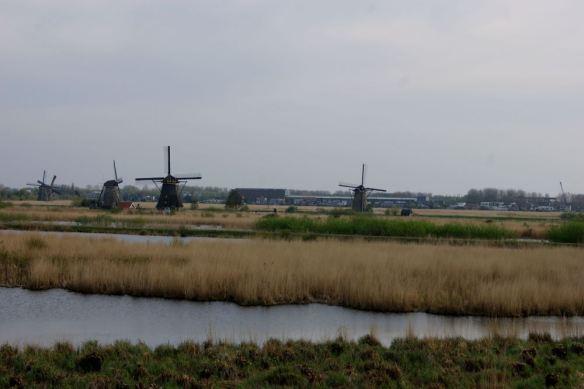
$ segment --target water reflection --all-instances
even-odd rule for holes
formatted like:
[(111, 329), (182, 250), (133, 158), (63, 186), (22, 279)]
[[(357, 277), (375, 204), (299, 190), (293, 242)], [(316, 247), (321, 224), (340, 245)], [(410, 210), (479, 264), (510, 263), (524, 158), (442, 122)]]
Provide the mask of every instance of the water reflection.
[(462, 337), (468, 339), (479, 339), (496, 333), (526, 338), (529, 332), (548, 332), (555, 338), (580, 335), (584, 327), (584, 318), (533, 317), (516, 319), (495, 319), (479, 317), (452, 317), (420, 313), (397, 314), (375, 313), (317, 304), (268, 307), (241, 307), (235, 304), (219, 302), (207, 303), (121, 296), (82, 295), (62, 290), (53, 290), (36, 292), (15, 288), (0, 288), (0, 343), (52, 345), (56, 341), (65, 340), (77, 344), (93, 339), (103, 343), (110, 343), (117, 340), (142, 341), (151, 346), (170, 343), (177, 344), (186, 340), (203, 341), (209, 338), (234, 342), (250, 341), (261, 343), (270, 338), (321, 341), (334, 338), (341, 334), (352, 340), (373, 332), (383, 344), (389, 345), (393, 339), (407, 336), (426, 337)]
[(195, 241), (219, 241), (233, 243), (240, 243), (245, 241), (248, 239), (219, 238), (207, 237), (181, 237), (167, 236), (145, 235), (120, 234), (100, 233), (63, 232), (45, 231), (31, 231), (9, 230), (0, 230), (0, 236), (14, 234), (29, 234), (34, 233), (49, 236), (65, 236), (100, 239), (114, 239), (131, 243), (161, 243), (172, 244), (178, 242), (183, 243), (187, 243)]

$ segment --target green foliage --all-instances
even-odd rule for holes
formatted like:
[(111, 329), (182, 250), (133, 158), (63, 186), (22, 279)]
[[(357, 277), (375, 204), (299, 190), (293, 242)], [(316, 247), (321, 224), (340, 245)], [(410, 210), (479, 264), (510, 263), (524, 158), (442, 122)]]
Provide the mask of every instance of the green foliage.
[(5, 212), (0, 212), (0, 222), (9, 222), (24, 221), (28, 221), (32, 219), (29, 215), (22, 213), (9, 212), (3, 211)]
[(549, 230), (547, 235), (549, 240), (553, 242), (560, 243), (573, 243), (575, 244), (584, 243), (584, 221), (576, 220), (578, 221), (571, 221), (558, 225), (551, 226)]
[(584, 221), (584, 213), (578, 212), (563, 212), (560, 216), (561, 220), (576, 221)]
[(298, 207), (294, 206), (290, 206), (286, 208), (285, 213), (296, 213), (298, 211)]
[(427, 237), (444, 238), (485, 239), (501, 239), (517, 237), (515, 233), (498, 226), (490, 225), (463, 224), (459, 223), (434, 224), (426, 221), (398, 220), (389, 220), (368, 216), (358, 216), (338, 218), (330, 217), (324, 220), (305, 217), (264, 217), (257, 221), (256, 228), (266, 231), (285, 231), (297, 233), (333, 234), (348, 235), (378, 236), (395, 237), (408, 237), (423, 238)]
[(474, 387), (493, 386), (493, 378), (498, 376), (498, 383), (506, 387), (542, 387), (546, 386), (579, 387), (582, 381), (581, 373), (584, 369), (584, 339), (578, 338), (554, 341), (550, 337), (530, 336), (529, 341), (497, 337), (474, 341), (459, 339), (397, 339), (389, 348), (369, 339), (353, 342), (341, 340), (322, 344), (299, 341), (284, 342), (269, 340), (262, 346), (251, 344), (237, 345), (207, 342), (203, 344), (187, 342), (177, 346), (163, 345), (153, 349), (141, 344), (122, 342), (102, 346), (93, 341), (76, 348), (66, 343), (58, 343), (52, 348), (0, 346), (0, 387), (277, 387)]
[(225, 202), (225, 207), (229, 209), (236, 209), (242, 206), (243, 202), (243, 198), (239, 192), (235, 190), (231, 190), (229, 193)]
[(13, 204), (9, 202), (5, 202), (0, 200), (0, 209), (7, 208), (7, 207), (11, 207)]

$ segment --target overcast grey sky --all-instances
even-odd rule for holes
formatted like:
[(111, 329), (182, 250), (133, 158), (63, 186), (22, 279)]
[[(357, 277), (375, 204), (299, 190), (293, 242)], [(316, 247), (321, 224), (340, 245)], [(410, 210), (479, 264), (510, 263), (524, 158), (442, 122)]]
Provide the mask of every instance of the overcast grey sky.
[(334, 189), (339, 181), (358, 181), (361, 161), (369, 164), (368, 184), (393, 190), (408, 190), (458, 194), (472, 187), (522, 188), (531, 191), (558, 193), (560, 179), (571, 192), (584, 192), (582, 168), (584, 132), (584, 1), (539, 0), (429, 1), (300, 1), (144, 1), (17, 0), (0, 2), (0, 183), (18, 187), (41, 176), (43, 167), (59, 176), (58, 183), (97, 184), (111, 175), (111, 159), (117, 159), (119, 170), (129, 184), (137, 176), (162, 174), (162, 145), (173, 145), (175, 173), (201, 171), (204, 185)]

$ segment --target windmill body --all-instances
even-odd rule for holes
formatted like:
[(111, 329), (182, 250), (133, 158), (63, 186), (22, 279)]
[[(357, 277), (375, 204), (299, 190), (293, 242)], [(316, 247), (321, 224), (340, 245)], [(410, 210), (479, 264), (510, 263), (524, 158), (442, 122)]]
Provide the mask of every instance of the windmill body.
[(383, 189), (371, 188), (365, 186), (365, 179), (366, 167), (364, 163), (362, 166), (362, 179), (360, 185), (347, 184), (341, 183), (339, 186), (352, 189), (353, 195), (352, 208), (354, 212), (362, 213), (367, 211), (367, 199), (368, 193), (375, 191), (382, 192), (387, 192)]
[(37, 182), (33, 184), (30, 183), (26, 185), (38, 188), (37, 201), (50, 201), (53, 194), (59, 194), (59, 192), (54, 188), (54, 184), (57, 177), (58, 176), (54, 175), (50, 184), (46, 182), (46, 171), (43, 171), (43, 176), (42, 181), (37, 179)]
[(174, 175), (171, 173), (170, 146), (167, 146), (166, 151), (167, 173), (166, 177), (156, 177), (136, 178), (136, 181), (151, 181), (156, 185), (161, 184), (160, 191), (160, 195), (157, 203), (156, 208), (160, 210), (173, 209), (177, 209), (183, 207), (183, 204), (181, 196), (182, 192), (181, 183), (186, 184), (187, 180), (197, 180), (202, 178), (200, 174), (182, 175)]
[(119, 184), (123, 182), (123, 178), (118, 178), (116, 164), (114, 160), (114, 179), (106, 181), (103, 185), (103, 187), (98, 200), (98, 207), (105, 209), (113, 209), (119, 207), (120, 199), (120, 195)]

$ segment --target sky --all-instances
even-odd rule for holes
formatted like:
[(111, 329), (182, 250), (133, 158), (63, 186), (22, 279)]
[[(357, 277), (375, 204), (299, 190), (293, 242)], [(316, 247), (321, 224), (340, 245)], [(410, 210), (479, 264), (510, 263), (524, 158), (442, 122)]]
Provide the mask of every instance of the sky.
[(393, 191), (406, 190), (461, 195), (471, 188), (512, 188), (556, 194), (561, 180), (568, 192), (584, 192), (584, 178), (581, 172), (584, 119), (584, 1), (543, 0), (408, 0), (401, 1), (289, 0), (209, 1), (39, 0), (8, 0), (0, 2), (0, 183), (17, 188), (40, 177), (44, 168), (58, 176), (57, 184), (96, 185), (111, 177), (113, 158), (126, 183), (134, 184), (135, 177), (163, 174), (163, 146), (172, 145), (175, 173), (201, 172), (203, 179), (198, 185), (229, 187), (271, 187), (336, 190), (339, 181), (359, 182), (361, 162), (368, 165), (367, 184)]

